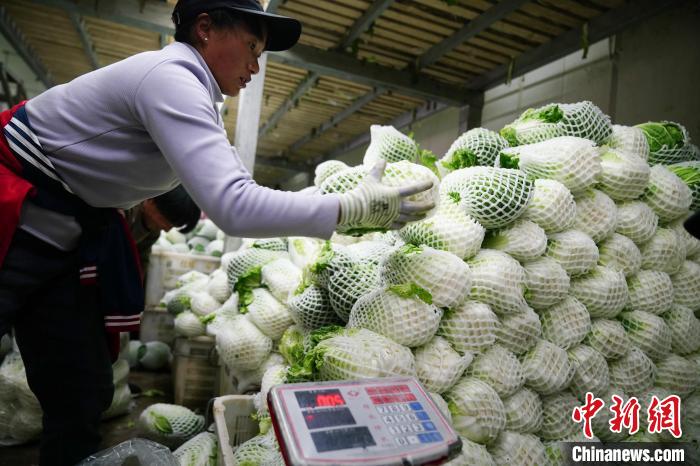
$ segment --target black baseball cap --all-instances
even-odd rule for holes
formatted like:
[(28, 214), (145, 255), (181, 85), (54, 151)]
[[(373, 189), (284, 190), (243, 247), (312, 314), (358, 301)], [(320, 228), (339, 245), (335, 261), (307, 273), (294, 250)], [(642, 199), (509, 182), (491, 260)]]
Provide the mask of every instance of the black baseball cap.
[(243, 13), (258, 16), (266, 22), (268, 35), (265, 51), (281, 51), (289, 49), (296, 44), (300, 36), (302, 28), (301, 24), (297, 19), (265, 12), (258, 0), (180, 0), (173, 11), (172, 18), (176, 26), (195, 18), (202, 13), (216, 9), (230, 9)]

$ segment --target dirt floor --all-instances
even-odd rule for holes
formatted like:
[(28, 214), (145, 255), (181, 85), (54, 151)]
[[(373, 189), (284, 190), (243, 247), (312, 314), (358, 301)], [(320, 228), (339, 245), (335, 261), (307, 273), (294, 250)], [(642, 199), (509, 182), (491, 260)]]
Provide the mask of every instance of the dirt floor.
[[(144, 392), (151, 390), (157, 392), (152, 396), (138, 396), (134, 398), (135, 406), (131, 413), (103, 422), (101, 432), (103, 437), (101, 449), (111, 447), (124, 441), (138, 436), (137, 427), (137, 421), (141, 412), (149, 405), (162, 402), (173, 403), (173, 393), (172, 374), (168, 372), (157, 373), (140, 371), (132, 371), (129, 376), (129, 382), (138, 386)], [(12, 447), (0, 448), (0, 466), (31, 466), (39, 464), (39, 441), (28, 444)]]

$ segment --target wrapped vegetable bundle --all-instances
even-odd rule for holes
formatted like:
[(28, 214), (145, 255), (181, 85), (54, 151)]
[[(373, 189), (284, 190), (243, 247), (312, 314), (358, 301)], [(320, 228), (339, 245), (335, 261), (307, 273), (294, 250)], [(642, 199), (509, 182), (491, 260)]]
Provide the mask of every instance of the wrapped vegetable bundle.
[(609, 147), (617, 150), (621, 152), (637, 156), (646, 162), (649, 156), (649, 144), (644, 132), (640, 128), (620, 125), (612, 125), (612, 133), (606, 143)]
[(453, 421), (453, 425), (460, 435), (474, 442), (485, 444), (492, 442), (505, 427), (506, 419), (504, 406), (496, 391), (486, 383), (477, 379), (466, 377), (460, 380), (451, 390), (444, 395), (448, 403)]
[(177, 405), (161, 403), (157, 403), (150, 406), (143, 411), (140, 416), (138, 422), (139, 428), (142, 434), (147, 438), (172, 448), (179, 446), (199, 433), (204, 427), (204, 417), (196, 414), (187, 408)]
[(453, 307), (464, 301), (470, 293), (471, 287), (471, 273), (468, 265), (460, 258), (448, 252), (434, 249), (427, 246), (404, 245), (387, 256), (381, 267), (381, 275), (386, 284), (397, 285), (405, 283), (413, 283), (431, 293), (433, 304), (439, 307)]
[(691, 192), (692, 201), (690, 207), (692, 211), (700, 210), (700, 159), (696, 160), (684, 162), (671, 165), (668, 168), (686, 184)]
[(363, 296), (356, 302), (351, 311), (348, 323), (348, 328), (362, 327), (373, 331), (390, 338), (400, 344), (410, 347), (420, 346), (426, 343), (435, 335), (442, 317), (443, 311), (432, 304), (432, 297), (427, 291), (413, 284), (393, 285), (378, 289)]
[(439, 161), (438, 168), (442, 171), (452, 171), (477, 165), (486, 166), (492, 166), (503, 148), (508, 147), (508, 142), (501, 136), (497, 133), (483, 128), (474, 128), (466, 132), (454, 141), (443, 158)]
[(576, 199), (576, 219), (573, 228), (587, 234), (597, 243), (598, 243), (612, 235), (617, 225), (617, 208), (615, 202), (603, 192), (595, 189), (592, 189), (579, 195)]
[(335, 174), (345, 169), (349, 168), (344, 162), (336, 160), (327, 160), (317, 165), (314, 171), (315, 176), (314, 179), (314, 184), (316, 187), (320, 187), (326, 179)]
[(384, 159), (388, 162), (398, 162), (403, 161), (414, 162), (417, 160), (419, 153), (418, 147), (414, 140), (400, 132), (392, 126), (371, 125), (370, 129), (371, 139), (363, 160), (364, 165), (369, 169), (377, 162)]
[(690, 188), (675, 174), (663, 165), (656, 165), (651, 167), (650, 175), (648, 185), (640, 199), (647, 203), (656, 214), (661, 222), (670, 222), (685, 214), (691, 206), (692, 200), (692, 194)]
[(598, 179), (598, 188), (616, 201), (633, 200), (637, 198), (643, 193), (647, 186), (650, 174), (650, 168), (644, 159), (637, 155), (622, 150), (608, 149), (601, 154), (601, 172)]
[(649, 157), (649, 165), (660, 164), (668, 165), (689, 160), (693, 158), (693, 151), (689, 136), (685, 127), (677, 123), (668, 121), (663, 121), (659, 122), (649, 122), (635, 126), (643, 132), (647, 140), (650, 152)]
[(495, 250), (482, 249), (475, 257), (468, 261), (472, 274), (472, 281), (471, 298), (490, 304), (495, 312), (505, 314), (517, 312), (525, 309), (527, 305), (524, 296), (525, 273), (523, 267), (514, 259), (505, 253)]
[(448, 198), (459, 198), (461, 207), (465, 213), (477, 220), (483, 226), (490, 229), (502, 227), (508, 224), (520, 216), (530, 201), (532, 193), (532, 182), (527, 179), (521, 171), (494, 167), (472, 167), (454, 171), (444, 178), (440, 187), (441, 200)]
[(547, 237), (544, 230), (538, 225), (532, 221), (519, 219), (507, 227), (497, 230), (491, 230), (486, 237), (482, 245), (483, 248), (493, 249), (503, 251), (519, 261), (533, 260), (543, 255), (546, 249), (547, 243)]
[(449, 342), (440, 336), (436, 336), (423, 346), (416, 348), (415, 353), (415, 363), (418, 378), (427, 390), (440, 394), (445, 392), (451, 388), (463, 374), (467, 367), (472, 362), (472, 355), (468, 353), (461, 355), (450, 346)]
[(590, 140), (569, 136), (565, 136), (544, 141), (539, 143), (504, 149), (500, 156), (500, 166), (506, 168), (518, 168), (532, 178), (541, 178), (559, 181), (567, 187), (574, 194), (582, 192), (592, 187), (601, 171), (601, 163), (598, 151)]
[(552, 343), (565, 350), (575, 346), (581, 343), (590, 330), (591, 325), (590, 316), (585, 305), (573, 297), (569, 297), (561, 302), (539, 313), (542, 326), (542, 338)]
[(499, 320), (488, 305), (480, 302), (468, 300), (459, 306), (446, 311), (439, 324), (438, 334), (446, 338), (459, 353), (479, 353), (492, 345), (496, 340), (496, 336), (499, 325)]
[(530, 220), (538, 224), (548, 233), (555, 233), (572, 228), (575, 222), (576, 214), (576, 203), (574, 197), (567, 187), (558, 181), (543, 179), (537, 179), (534, 183), (533, 193), (531, 201), (524, 211), (522, 218)]
[(542, 425), (542, 402), (539, 395), (531, 389), (523, 387), (508, 398), (502, 398), (506, 413), (506, 430), (523, 433), (537, 433), (540, 429)]
[(564, 116), (558, 104), (551, 104), (546, 106), (535, 109), (528, 109), (517, 119), (512, 123), (500, 130), (500, 135), (513, 147), (525, 144), (530, 144), (539, 142), (554, 138), (563, 135), (563, 130), (559, 124)]

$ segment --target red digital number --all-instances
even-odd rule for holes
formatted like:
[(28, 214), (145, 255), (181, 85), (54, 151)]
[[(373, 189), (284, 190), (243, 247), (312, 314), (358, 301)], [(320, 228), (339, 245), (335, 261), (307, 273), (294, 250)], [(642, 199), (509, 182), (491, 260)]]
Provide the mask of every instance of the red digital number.
[(329, 395), (317, 395), (316, 400), (316, 407), (324, 407), (344, 405), (345, 403), (342, 397), (338, 394), (333, 394)]

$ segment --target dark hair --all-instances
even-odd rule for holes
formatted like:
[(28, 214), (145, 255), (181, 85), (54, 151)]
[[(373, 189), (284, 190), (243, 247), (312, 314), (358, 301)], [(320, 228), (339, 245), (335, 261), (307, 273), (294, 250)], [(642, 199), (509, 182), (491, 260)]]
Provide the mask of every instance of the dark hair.
[(157, 209), (173, 226), (178, 227), (182, 233), (187, 233), (196, 227), (201, 215), (201, 211), (183, 187), (180, 185), (170, 191), (156, 197), (153, 200)]
[[(258, 16), (248, 14), (225, 8), (221, 8), (203, 12), (209, 15), (214, 27), (220, 29), (234, 29), (241, 26), (245, 28), (252, 34), (262, 41), (265, 37), (266, 29), (266, 24), (264, 20)], [(173, 21), (175, 24), (175, 33), (174, 37), (175, 41), (195, 45), (192, 32), (192, 27), (198, 15), (191, 17), (182, 18), (180, 24), (174, 19), (178, 8), (177, 4), (173, 13)]]

